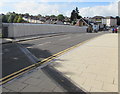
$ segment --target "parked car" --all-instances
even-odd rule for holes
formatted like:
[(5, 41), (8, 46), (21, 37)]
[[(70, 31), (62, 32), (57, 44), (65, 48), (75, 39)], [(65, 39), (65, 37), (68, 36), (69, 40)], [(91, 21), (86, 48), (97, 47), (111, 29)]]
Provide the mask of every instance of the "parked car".
[(106, 29), (107, 31), (111, 29), (110, 27), (106, 27)]

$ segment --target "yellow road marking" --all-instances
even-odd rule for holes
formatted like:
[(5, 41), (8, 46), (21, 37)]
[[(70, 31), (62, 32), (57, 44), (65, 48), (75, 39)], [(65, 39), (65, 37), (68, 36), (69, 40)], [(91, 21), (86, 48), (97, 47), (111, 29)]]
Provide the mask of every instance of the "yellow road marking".
[(1, 79), (0, 80), (0, 81), (5, 79), (9, 77), (18, 73), (29, 68), (33, 66), (35, 66), (35, 64), (31, 65), (25, 68), (13, 73)]
[[(41, 63), (43, 64), (47, 62), (50, 61), (55, 58), (63, 54), (68, 51), (73, 49), (91, 40), (93, 39), (91, 39), (89, 40), (87, 40), (83, 42), (78, 44), (66, 49), (55, 54), (37, 63)], [(44, 63), (42, 63), (43, 61)], [(96, 37), (95, 36), (95, 38), (96, 38)], [(47, 60), (48, 61), (46, 61), (46, 60)], [(44, 61), (45, 61), (45, 62), (44, 62)]]
[[(14, 76), (2, 82), (3, 85), (5, 83), (11, 80), (11, 79), (14, 79), (16, 77), (26, 72), (26, 71), (29, 71), (29, 67), (31, 70), (32, 68), (30, 68), (30, 67), (33, 67), (34, 66), (35, 67), (36, 65), (38, 65), (38, 64), (45, 64), (47, 62), (51, 61), (51, 60), (55, 59), (57, 57), (65, 53), (65, 52), (70, 51), (71, 49), (73, 49), (89, 41), (95, 39), (96, 37), (99, 37), (99, 36), (97, 36), (93, 38), (85, 41), (76, 45), (75, 45), (62, 51), (59, 52), (47, 58), (46, 58), (43, 60), (35, 64), (31, 65), (25, 68), (13, 73), (1, 79), (0, 79), (1, 82), (3, 80), (13, 75), (15, 75), (15, 76)], [(24, 71), (25, 72), (19, 73), (19, 72)], [(17, 74), (18, 72), (19, 74)], [(28, 70), (27, 70), (28, 69)], [(25, 71), (24, 71), (25, 70)], [(16, 74), (16, 75), (15, 75)]]
[[(14, 76), (6, 80), (1, 82), (0, 85), (1, 85), (15, 78), (15, 77), (19, 77), (18, 76), (23, 74), (28, 71), (30, 70), (27, 70)], [(32, 67), (31, 69), (33, 69)]]

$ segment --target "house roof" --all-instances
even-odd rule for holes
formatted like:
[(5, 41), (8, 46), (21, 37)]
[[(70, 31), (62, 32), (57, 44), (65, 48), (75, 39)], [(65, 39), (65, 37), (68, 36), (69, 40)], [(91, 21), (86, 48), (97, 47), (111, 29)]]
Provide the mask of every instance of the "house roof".
[(91, 22), (83, 18), (82, 18), (77, 21), (83, 21), (86, 25), (90, 26), (91, 24), (90, 25)]
[(101, 19), (105, 17), (102, 16), (95, 16), (91, 19)]
[(107, 16), (106, 19), (115, 19), (115, 18), (111, 16)]

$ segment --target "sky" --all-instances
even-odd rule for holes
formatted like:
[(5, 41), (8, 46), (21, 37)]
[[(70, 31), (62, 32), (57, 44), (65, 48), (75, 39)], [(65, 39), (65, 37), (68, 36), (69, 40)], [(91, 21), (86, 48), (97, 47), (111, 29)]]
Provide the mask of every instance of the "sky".
[(62, 14), (66, 16), (70, 17), (71, 13), (71, 11), (77, 7), (78, 7), (80, 13), (78, 14), (84, 17), (102, 16), (117, 16), (118, 14), (118, 1), (120, 0), (20, 0), (22, 1), (18, 0), (1, 0), (0, 5), (0, 13), (4, 13), (4, 14), (8, 12), (13, 12), (13, 11), (17, 13), (28, 13), (32, 15), (39, 15), (37, 14), (46, 15), (53, 15), (53, 14), (55, 15)]

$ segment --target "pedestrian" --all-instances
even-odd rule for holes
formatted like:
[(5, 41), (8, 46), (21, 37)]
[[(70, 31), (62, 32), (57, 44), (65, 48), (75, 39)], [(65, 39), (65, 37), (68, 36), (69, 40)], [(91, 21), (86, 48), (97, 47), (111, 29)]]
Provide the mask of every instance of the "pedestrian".
[(115, 28), (114, 32), (117, 33), (117, 28)]
[(114, 28), (112, 28), (112, 33), (114, 33)]

